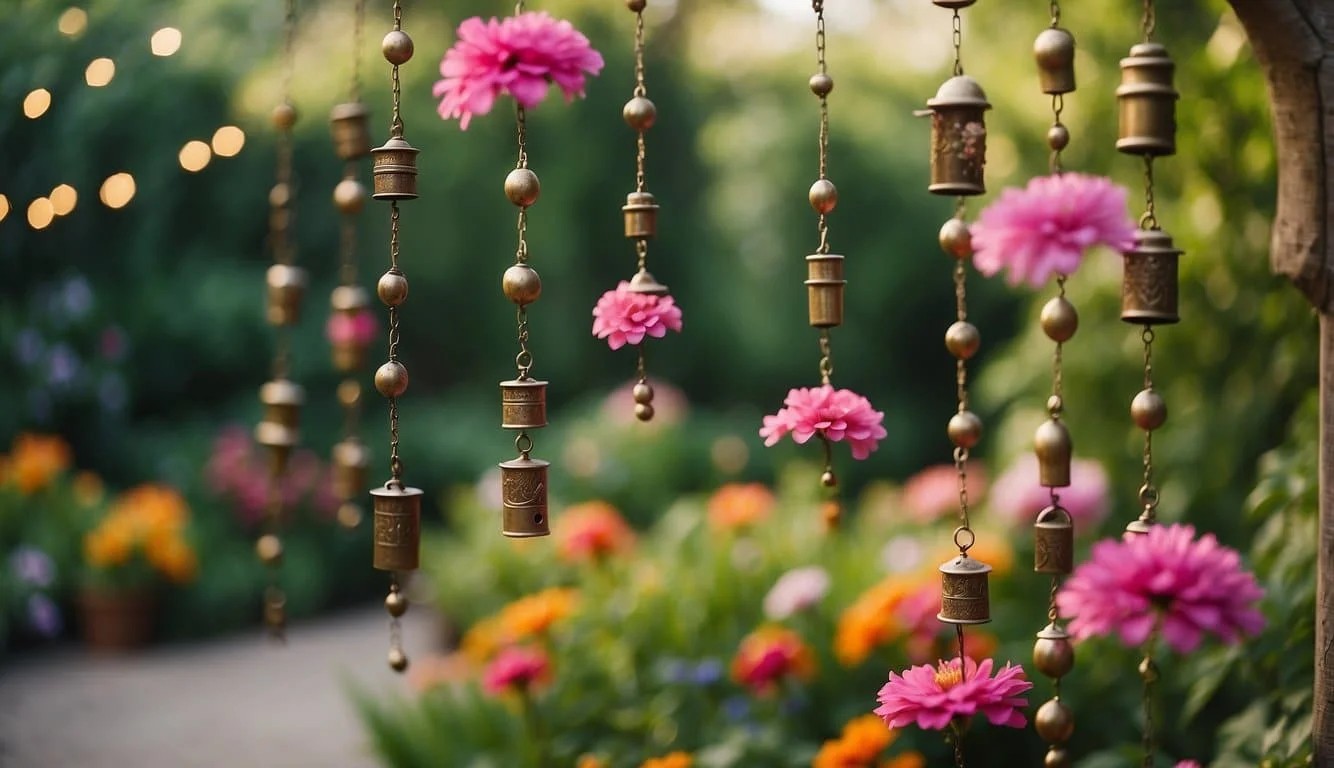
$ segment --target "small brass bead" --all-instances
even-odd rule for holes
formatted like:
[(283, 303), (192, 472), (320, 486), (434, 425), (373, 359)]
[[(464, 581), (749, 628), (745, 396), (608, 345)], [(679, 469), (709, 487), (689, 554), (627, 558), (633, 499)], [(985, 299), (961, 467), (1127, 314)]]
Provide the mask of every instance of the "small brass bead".
[(1047, 143), (1052, 150), (1059, 151), (1064, 149), (1069, 145), (1070, 135), (1068, 128), (1064, 125), (1060, 123), (1055, 123), (1047, 130)]
[(623, 118), (629, 127), (637, 132), (643, 132), (648, 130), (656, 123), (656, 105), (646, 97), (636, 96), (626, 102), (623, 108)]
[(1138, 667), (1138, 671), (1143, 681), (1150, 683), (1156, 682), (1159, 678), (1159, 669), (1155, 662), (1150, 658), (1146, 658), (1142, 659)]
[(1063, 677), (1071, 671), (1075, 662), (1075, 654), (1071, 642), (1067, 639), (1061, 638), (1039, 637), (1034, 646), (1033, 653), (1034, 666), (1044, 675), (1050, 678), (1057, 679)]
[(644, 422), (651, 421), (655, 412), (653, 406), (647, 403), (636, 403), (634, 411), (635, 415), (638, 420)]
[(1040, 314), (1040, 324), (1045, 334), (1052, 340), (1058, 342), (1066, 342), (1074, 336), (1078, 328), (1078, 314), (1073, 304), (1063, 297), (1058, 296), (1048, 301), (1043, 307)]
[(361, 399), (362, 390), (360, 382), (355, 379), (347, 379), (340, 383), (337, 388), (337, 397), (340, 404), (345, 408), (351, 408), (357, 406)]
[(636, 13), (642, 12), (646, 6), (646, 0), (626, 0), (626, 5), (629, 10)]
[(957, 259), (964, 259), (972, 254), (971, 235), (968, 225), (962, 219), (951, 218), (942, 225), (939, 234), (939, 244), (945, 253)]
[(540, 276), (536, 270), (525, 264), (515, 264), (506, 269), (502, 278), (502, 290), (506, 298), (520, 306), (525, 306), (534, 302), (540, 297), (542, 288)]
[(283, 551), (283, 546), (279, 537), (273, 534), (264, 534), (256, 541), (256, 551), (261, 561), (267, 565), (275, 565), (281, 562)]
[(822, 474), (820, 479), (822, 487), (832, 488), (837, 486), (837, 478), (832, 470), (825, 470)]
[(412, 58), (415, 48), (411, 37), (405, 32), (401, 30), (392, 30), (383, 37), (382, 44), (382, 53), (388, 62), (396, 66), (404, 64)]
[(838, 193), (834, 184), (829, 179), (819, 179), (809, 188), (808, 199), (813, 209), (819, 214), (823, 215), (832, 212), (836, 207), (838, 200)]
[(1058, 699), (1051, 699), (1041, 705), (1037, 711), (1034, 721), (1035, 729), (1041, 738), (1051, 744), (1062, 744), (1068, 741), (1074, 730), (1074, 721), (1073, 712), (1062, 702)]
[(288, 184), (284, 183), (277, 183), (271, 189), (269, 195), (269, 203), (272, 208), (283, 208), (289, 205), (291, 201), (291, 190)]
[(1053, 746), (1048, 751), (1044, 759), (1044, 768), (1070, 768), (1072, 761), (1069, 751), (1061, 747)]
[(377, 284), (377, 295), (384, 304), (391, 307), (401, 306), (407, 299), (409, 290), (407, 278), (401, 273), (390, 271), (382, 275)]
[(409, 603), (407, 598), (400, 591), (392, 591), (385, 597), (385, 607), (390, 616), (397, 618), (402, 616), (406, 613)]
[(950, 354), (961, 360), (971, 359), (979, 349), (981, 340), (979, 331), (975, 325), (965, 321), (955, 321), (947, 330), (945, 337), (945, 345)]
[(389, 650), (387, 657), (387, 661), (389, 666), (393, 671), (401, 673), (407, 669), (408, 665), (408, 660), (405, 654), (400, 648), (394, 647)]
[(1131, 405), (1131, 416), (1136, 426), (1147, 431), (1155, 430), (1164, 424), (1168, 415), (1167, 407), (1164, 398), (1152, 388), (1141, 390), (1133, 399)]
[(350, 502), (345, 502), (339, 506), (336, 516), (339, 525), (346, 530), (354, 530), (359, 527), (363, 517), (363, 513), (361, 509), (357, 504)]
[(650, 384), (643, 382), (639, 382), (634, 385), (632, 392), (633, 398), (636, 403), (643, 404), (647, 404), (651, 403), (654, 397), (654, 391)]
[(409, 380), (408, 371), (402, 364), (396, 361), (389, 361), (380, 366), (377, 370), (374, 377), (375, 388), (384, 396), (391, 398), (399, 397), (407, 391)]
[(831, 76), (825, 73), (818, 73), (811, 76), (809, 80), (809, 85), (810, 89), (816, 96), (823, 97), (828, 96), (832, 91), (834, 87), (834, 82)]
[(345, 215), (357, 215), (363, 210), (367, 197), (366, 187), (356, 179), (348, 178), (340, 181), (334, 188), (333, 199), (335, 205), (339, 212)]
[(970, 411), (959, 411), (950, 418), (947, 428), (947, 433), (951, 441), (955, 446), (965, 449), (972, 449), (980, 440), (982, 432), (982, 422), (978, 416)]
[(294, 106), (290, 103), (284, 102), (275, 106), (271, 113), (271, 121), (276, 128), (281, 131), (290, 131), (297, 120), (298, 114)]
[(540, 182), (537, 176), (532, 170), (525, 168), (516, 168), (507, 175), (504, 184), (504, 191), (506, 196), (513, 204), (525, 208), (534, 204), (540, 196)]
[(1063, 398), (1059, 395), (1052, 394), (1047, 400), (1046, 405), (1048, 413), (1054, 416), (1061, 414), (1064, 408)]

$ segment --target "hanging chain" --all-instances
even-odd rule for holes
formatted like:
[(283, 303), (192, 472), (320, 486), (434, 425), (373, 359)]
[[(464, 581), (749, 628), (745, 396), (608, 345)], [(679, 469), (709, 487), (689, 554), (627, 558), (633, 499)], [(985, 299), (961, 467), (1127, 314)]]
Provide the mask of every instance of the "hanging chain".
[[(1057, 93), (1052, 95), (1053, 124), (1051, 130), (1053, 132), (1066, 130), (1061, 120), (1064, 107), (1064, 94)], [(1051, 144), (1051, 151), (1049, 163), (1050, 172), (1055, 175), (1063, 174), (1062, 150), (1065, 146), (1059, 143)]]
[[(635, 69), (635, 85), (632, 96), (639, 98), (647, 98), (647, 91), (645, 77), (645, 43), (644, 39), (645, 27), (642, 7), (636, 14), (636, 23), (634, 45)], [(641, 129), (637, 133), (636, 176), (636, 191), (641, 193), (645, 191), (646, 180), (645, 175), (646, 147), (645, 130)], [(644, 268), (643, 256), (647, 246), (641, 239), (637, 244), (640, 248), (640, 269)]]
[(1154, 189), (1155, 185), (1153, 159), (1153, 155), (1145, 154), (1144, 159), (1145, 211), (1140, 218), (1139, 225), (1141, 229), (1156, 230), (1160, 228), (1156, 218), (1155, 195)]
[(821, 356), (819, 363), (819, 372), (821, 379), (823, 385), (827, 386), (831, 385), (831, 378), (834, 371), (833, 358), (830, 334), (828, 329), (821, 329), (819, 340), (819, 344)]
[(1051, 28), (1055, 28), (1059, 27), (1061, 16), (1061, 10), (1058, 0), (1051, 0), (1049, 4), (1050, 26)]
[(1154, 628), (1144, 646), (1142, 659), (1138, 670), (1142, 680), (1142, 709), (1144, 721), (1144, 728), (1142, 738), (1142, 768), (1154, 768), (1156, 752), (1156, 728), (1153, 716), (1153, 688), (1159, 677), (1159, 670), (1153, 658), (1153, 650), (1157, 639), (1158, 629)]
[(1147, 43), (1151, 41), (1156, 28), (1156, 14), (1154, 0), (1144, 0), (1142, 18), (1141, 24), (1142, 28), (1142, 41)]
[[(391, 137), (402, 138), (404, 134), (404, 124), (401, 117), (401, 84), (398, 64), (393, 66), (391, 72), (392, 94), (392, 115), (390, 127)], [(402, 31), (402, 8), (400, 0), (395, 0), (393, 7), (393, 31)]]
[[(399, 489), (404, 487), (402, 480), (403, 469), (399, 451), (399, 417), (397, 397), (389, 397), (388, 403), (390, 430), (390, 458), (391, 484)], [(389, 272), (402, 275), (399, 265), (399, 226), (400, 214), (397, 201), (391, 201), (391, 228), (390, 251), (391, 266)], [(388, 344), (388, 361), (398, 362), (397, 352), (400, 338), (398, 306), (390, 306), (388, 311), (389, 319)]]
[[(1159, 493), (1154, 483), (1153, 476), (1152, 429), (1145, 429), (1143, 455), (1143, 482), (1138, 495), (1142, 513), (1139, 519), (1141, 523), (1150, 524), (1156, 523), (1156, 511), (1159, 501)], [(1152, 345), (1155, 339), (1155, 333), (1151, 325), (1145, 325), (1141, 334), (1144, 350), (1143, 366), (1144, 372), (1143, 391), (1153, 391)]]
[[(820, 114), (818, 140), (818, 179), (828, 180), (829, 122), (828, 93), (819, 95), (820, 107)], [(813, 6), (817, 16), (816, 42), (818, 71), (820, 75), (828, 75), (827, 58), (826, 27), (822, 0), (815, 0)], [(829, 253), (827, 214), (821, 213), (818, 217), (818, 227), (819, 243), (816, 253), (825, 254)]]
[(365, 8), (365, 0), (356, 0), (354, 7), (353, 63), (353, 68), (351, 80), (351, 101), (358, 103), (361, 99), (361, 53), (363, 45)]
[(952, 22), (952, 39), (954, 56), (953, 67), (953, 72), (954, 76), (962, 76), (964, 73), (961, 57), (962, 33), (962, 21), (959, 9), (955, 8), (953, 13)]
[[(966, 554), (975, 539), (971, 529), (969, 513), (970, 502), (967, 487), (967, 463), (970, 456), (969, 449), (962, 445), (956, 445), (953, 456), (957, 476), (960, 526), (955, 532), (954, 540), (961, 554)], [(953, 278), (956, 307), (956, 322), (967, 323), (966, 269), (963, 260), (959, 258), (954, 265)], [(956, 387), (957, 413), (961, 414), (969, 411), (969, 396), (966, 359), (959, 356), (956, 360)], [(964, 210), (964, 198), (956, 200), (956, 214), (961, 220)], [(962, 666), (962, 634), (960, 634), (960, 657)]]

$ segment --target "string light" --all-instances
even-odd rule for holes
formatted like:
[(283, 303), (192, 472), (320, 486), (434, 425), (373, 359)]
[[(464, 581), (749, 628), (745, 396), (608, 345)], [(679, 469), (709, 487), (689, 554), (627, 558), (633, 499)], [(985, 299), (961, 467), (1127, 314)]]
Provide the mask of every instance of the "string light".
[(77, 203), (77, 192), (74, 187), (68, 184), (60, 184), (53, 189), (49, 197), (55, 216), (64, 216), (69, 214), (75, 207)]
[(62, 13), (57, 22), (57, 27), (60, 33), (72, 38), (77, 37), (83, 33), (87, 25), (87, 13), (82, 8), (70, 7)]
[(33, 119), (37, 119), (46, 113), (51, 105), (52, 97), (50, 92), (44, 88), (38, 88), (28, 93), (24, 99), (23, 104), (23, 111), (26, 118)]
[(39, 197), (31, 202), (27, 211), (27, 216), (29, 224), (33, 229), (42, 230), (51, 224), (55, 215), (54, 208), (50, 200), (44, 197)]
[(182, 45), (182, 34), (180, 30), (172, 27), (165, 27), (156, 31), (150, 38), (150, 47), (153, 54), (160, 57), (168, 57), (176, 53)]
[(111, 209), (121, 209), (130, 203), (136, 192), (136, 184), (132, 175), (127, 172), (119, 172), (107, 178), (103, 183), (99, 191), (99, 197), (102, 203)]
[(226, 125), (217, 129), (213, 135), (211, 142), (212, 153), (220, 157), (234, 157), (244, 148), (245, 134), (243, 130), (237, 126), (231, 125)]
[(102, 87), (108, 85), (115, 76), (115, 64), (113, 59), (102, 57), (93, 60), (85, 70), (85, 81), (89, 87)]
[(199, 172), (208, 165), (212, 156), (212, 150), (208, 144), (199, 140), (191, 140), (184, 145), (179, 154), (179, 161), (182, 168), (189, 172)]

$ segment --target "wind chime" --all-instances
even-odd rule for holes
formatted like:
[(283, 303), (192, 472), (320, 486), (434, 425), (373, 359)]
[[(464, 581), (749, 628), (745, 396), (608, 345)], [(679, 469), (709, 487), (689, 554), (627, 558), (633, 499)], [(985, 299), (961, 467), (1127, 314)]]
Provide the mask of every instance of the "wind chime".
[(291, 454), (299, 440), (300, 410), (305, 398), (302, 387), (289, 379), (290, 328), (298, 322), (307, 278), (304, 270), (295, 265), (295, 248), (292, 242), (293, 212), (295, 185), (292, 172), (292, 129), (297, 119), (297, 112), (290, 99), (290, 87), (294, 62), (294, 39), (296, 23), (296, 0), (286, 0), (284, 27), (284, 73), (281, 102), (274, 108), (270, 118), (277, 131), (276, 182), (269, 193), (270, 211), (269, 245), (275, 262), (267, 272), (267, 320), (277, 329), (271, 379), (260, 388), (260, 399), (265, 409), (263, 420), (256, 426), (256, 441), (269, 451), (269, 498), (263, 533), (256, 542), (257, 554), (267, 568), (270, 580), (264, 594), (263, 617), (271, 637), (281, 641), (285, 638), (286, 600), (280, 578), (283, 549), (280, 533), (285, 515), (282, 488)]
[(364, 208), (367, 192), (359, 178), (360, 162), (371, 150), (367, 108), (360, 100), (360, 54), (364, 21), (364, 0), (357, 0), (354, 12), (353, 65), (348, 102), (334, 106), (330, 116), (331, 130), (336, 155), (344, 164), (343, 178), (334, 188), (333, 201), (341, 216), (339, 259), (339, 285), (332, 291), (329, 330), (334, 368), (346, 377), (337, 388), (337, 396), (344, 413), (342, 440), (333, 446), (332, 459), (334, 492), (340, 503), (336, 518), (344, 528), (357, 528), (363, 516), (361, 509), (353, 500), (362, 494), (367, 484), (370, 452), (359, 436), (360, 411), (362, 396), (360, 373), (365, 368), (367, 351), (374, 329), (369, 292), (358, 283), (356, 218)]
[[(1130, 534), (1146, 534), (1155, 523), (1159, 494), (1153, 479), (1152, 433), (1167, 421), (1167, 403), (1154, 387), (1152, 361), (1154, 325), (1178, 323), (1178, 260), (1182, 252), (1174, 247), (1172, 239), (1159, 225), (1156, 215), (1154, 193), (1154, 157), (1175, 154), (1175, 103), (1179, 95), (1173, 87), (1174, 64), (1165, 47), (1153, 41), (1155, 14), (1153, 0), (1145, 0), (1141, 25), (1142, 38), (1121, 61), (1122, 79), (1117, 91), (1119, 114), (1118, 151), (1143, 157), (1145, 194), (1145, 208), (1134, 236), (1134, 246), (1124, 253), (1121, 320), (1142, 326), (1143, 360), (1143, 388), (1133, 397), (1130, 410), (1133, 423), (1144, 432), (1142, 484), (1137, 493), (1141, 514), (1125, 528)], [(1151, 708), (1153, 685), (1160, 674), (1153, 657), (1157, 631), (1153, 632), (1143, 646), (1143, 656), (1138, 669), (1143, 685), (1143, 766), (1154, 765), (1155, 739)]]
[(390, 478), (382, 487), (370, 490), (373, 503), (373, 567), (391, 572), (390, 590), (384, 603), (390, 618), (390, 646), (387, 663), (396, 672), (403, 672), (409, 664), (401, 644), (400, 619), (408, 609), (408, 600), (401, 590), (400, 573), (417, 569), (419, 559), (421, 489), (406, 486), (403, 480), (404, 469), (399, 454), (399, 427), (398, 398), (405, 393), (409, 382), (408, 371), (398, 358), (399, 332), (399, 309), (408, 298), (408, 282), (399, 265), (400, 245), (400, 222), (399, 201), (417, 199), (417, 150), (406, 141), (400, 107), (401, 93), (399, 67), (410, 60), (414, 52), (413, 40), (402, 28), (402, 8), (400, 0), (393, 2), (393, 28), (382, 40), (382, 53), (391, 66), (392, 112), (389, 138), (384, 145), (372, 150), (373, 198), (390, 202), (390, 268), (378, 280), (377, 295), (388, 308), (388, 360), (377, 369), (374, 379), (375, 387), (388, 401), (390, 436)]

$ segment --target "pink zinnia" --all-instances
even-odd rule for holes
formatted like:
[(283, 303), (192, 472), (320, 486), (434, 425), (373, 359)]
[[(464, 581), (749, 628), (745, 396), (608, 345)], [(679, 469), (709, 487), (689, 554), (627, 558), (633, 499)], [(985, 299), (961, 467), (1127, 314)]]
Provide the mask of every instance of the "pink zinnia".
[(603, 58), (590, 45), (588, 39), (567, 21), (555, 19), (545, 12), (526, 12), (503, 20), (471, 18), (459, 25), (456, 43), (445, 53), (440, 68), (443, 79), (436, 82), (432, 94), (441, 100), (438, 110), (443, 119), (459, 118), (461, 129), (467, 129), (472, 116), (488, 113), (500, 95), (508, 93), (524, 108), (532, 108), (544, 99), (550, 83), (555, 83), (565, 94), (567, 101), (584, 94), (585, 74), (595, 75), (603, 68)]
[(789, 570), (778, 579), (764, 599), (763, 604), (765, 615), (772, 620), (782, 620), (812, 608), (819, 604), (828, 592), (831, 582), (829, 573), (821, 566), (807, 566)]
[(939, 662), (937, 666), (925, 665), (911, 667), (901, 675), (891, 672), (888, 682), (879, 691), (877, 698), (881, 705), (873, 711), (892, 729), (915, 723), (919, 728), (940, 730), (948, 726), (957, 718), (968, 718), (979, 712), (985, 715), (992, 724), (1020, 728), (1027, 724), (1022, 711), (1028, 704), (1022, 695), (1033, 686), (1025, 677), (1022, 667), (1007, 664), (992, 677), (993, 661), (987, 658), (980, 663), (965, 657), (962, 672), (959, 658)]
[(526, 692), (537, 684), (543, 682), (549, 677), (550, 665), (546, 654), (539, 650), (520, 646), (511, 646), (500, 651), (484, 670), (482, 683), (485, 690), (495, 696), (509, 691)]
[(636, 345), (641, 343), (646, 336), (661, 338), (670, 330), (680, 332), (682, 328), (682, 313), (672, 297), (641, 293), (630, 290), (630, 282), (622, 281), (616, 289), (608, 291), (599, 299), (593, 311), (592, 333), (599, 339), (606, 338), (611, 349), (616, 350), (627, 344)]
[(817, 434), (832, 442), (847, 441), (855, 459), (866, 459), (877, 447), (878, 441), (886, 436), (886, 431), (882, 424), (884, 413), (874, 410), (868, 399), (850, 390), (825, 385), (814, 388), (793, 388), (784, 401), (784, 407), (775, 414), (765, 416), (760, 434), (767, 446), (775, 445), (781, 438), (790, 433), (797, 444), (804, 444)]
[(1175, 764), (1174, 768), (1204, 768), (1198, 761), (1192, 760), (1182, 760)]
[(781, 627), (769, 625), (758, 628), (742, 640), (731, 666), (732, 679), (760, 695), (772, 694), (784, 679), (791, 677), (803, 680), (811, 678), (815, 674), (816, 664), (814, 653), (795, 632)]
[(1179, 525), (1151, 527), (1147, 534), (1126, 533), (1121, 540), (1106, 540), (1094, 545), (1090, 560), (1080, 566), (1058, 594), (1056, 603), (1062, 615), (1071, 619), (1069, 630), (1077, 638), (1117, 633), (1125, 644), (1133, 647), (1144, 643), (1157, 626), (1168, 645), (1182, 654), (1194, 651), (1207, 631), (1230, 643), (1260, 632), (1265, 621), (1254, 605), (1264, 596), (1253, 575), (1242, 569), (1238, 552), (1221, 545), (1211, 533), (1196, 540), (1193, 526)]
[[(1026, 453), (1012, 463), (993, 484), (989, 498), (989, 508), (999, 518), (1015, 526), (1031, 526), (1037, 514), (1051, 504), (1051, 489), (1040, 485), (1038, 463), (1035, 454)], [(1076, 536), (1096, 529), (1109, 513), (1109, 481), (1100, 463), (1092, 460), (1074, 460), (1071, 465), (1070, 486), (1056, 489), (1060, 505), (1071, 514)]]
[(982, 210), (971, 229), (974, 264), (981, 273), (990, 276), (1004, 268), (1008, 269), (1008, 281), (1012, 286), (1024, 282), (1039, 288), (1055, 274), (1070, 275), (1078, 268), (1087, 249), (1101, 245), (1123, 252), (1133, 246), (1136, 226), (1127, 215), (1127, 190), (1102, 177), (1073, 173), (1034, 177), (1024, 189), (1010, 188), (1003, 191), (998, 199)]
[[(921, 470), (909, 478), (904, 484), (901, 502), (905, 511), (917, 522), (930, 523), (957, 510), (959, 503), (959, 481), (957, 468), (952, 464), (938, 464)], [(979, 462), (968, 462), (966, 487), (970, 502), (977, 503), (987, 493), (987, 483), (985, 470)]]
[(372, 342), (377, 332), (377, 323), (374, 314), (365, 308), (352, 313), (342, 312), (335, 312), (331, 314), (326, 326), (326, 334), (329, 341), (333, 344), (346, 344), (367, 345)]

